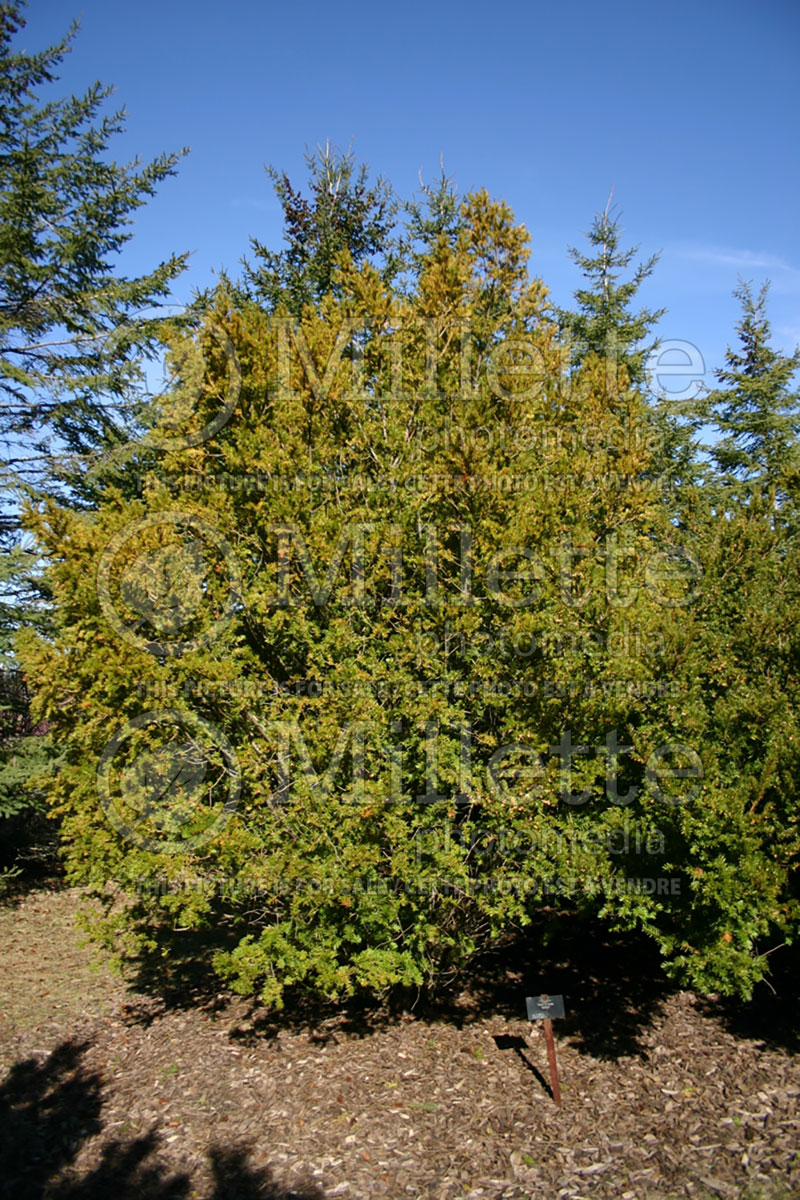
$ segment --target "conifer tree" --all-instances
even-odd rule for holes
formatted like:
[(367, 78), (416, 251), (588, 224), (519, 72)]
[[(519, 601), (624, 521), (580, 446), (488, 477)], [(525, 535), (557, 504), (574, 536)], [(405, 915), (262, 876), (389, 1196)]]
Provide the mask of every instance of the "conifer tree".
[(570, 255), (583, 272), (588, 285), (575, 291), (576, 309), (560, 311), (561, 329), (566, 332), (573, 369), (593, 354), (608, 364), (612, 374), (618, 366), (624, 366), (629, 384), (648, 396), (648, 404), (644, 416), (645, 428), (637, 432), (648, 439), (653, 451), (648, 474), (650, 484), (660, 487), (674, 524), (685, 528), (687, 511), (695, 502), (695, 493), (704, 476), (697, 435), (702, 423), (695, 403), (676, 400), (665, 394), (654, 394), (647, 360), (658, 347), (658, 339), (649, 340), (654, 328), (667, 309), (640, 308), (637, 312), (631, 306), (643, 283), (652, 275), (660, 255), (656, 254), (633, 266), (639, 246), (621, 249), (621, 226), (610, 197), (603, 212), (596, 215), (588, 236), (591, 252), (585, 253), (570, 247)]
[(13, 49), (14, 36), (24, 27), (23, 4), (13, 0), (0, 5), (0, 95), (3, 101), (0, 128), (0, 415), (5, 443), (2, 466), (4, 487), (22, 481), (45, 489), (66, 475), (78, 476), (88, 454), (121, 443), (138, 416), (127, 402), (127, 388), (156, 329), (151, 311), (166, 297), (185, 264), (187, 255), (173, 255), (143, 276), (128, 278), (115, 271), (114, 259), (129, 238), (132, 215), (175, 170), (180, 154), (163, 154), (147, 164), (120, 164), (107, 157), (111, 141), (123, 128), (124, 112), (102, 113), (112, 89), (95, 82), (82, 96), (52, 96), (58, 68), (78, 31), (75, 25), (60, 42), (35, 54)]
[(405, 204), (405, 230), (402, 242), (402, 254), (405, 266), (413, 274), (418, 272), (434, 249), (444, 246), (454, 247), (464, 224), (461, 198), (452, 177), (446, 175), (442, 160), (439, 177), (434, 184), (425, 184), (420, 174), (420, 198), (414, 198)]
[(739, 350), (728, 348), (725, 367), (716, 371), (717, 379), (723, 386), (710, 393), (704, 403), (722, 436), (710, 452), (724, 484), (747, 494), (755, 488), (783, 493), (789, 480), (798, 470), (798, 438), (800, 434), (800, 391), (793, 381), (800, 364), (800, 347), (788, 356), (770, 346), (771, 327), (767, 314), (768, 282), (754, 295), (750, 283), (741, 282), (733, 294), (741, 303), (741, 317), (736, 327), (740, 341)]
[(129, 388), (140, 375), (142, 356), (152, 349), (161, 323), (153, 315), (186, 263), (186, 255), (172, 255), (144, 276), (128, 278), (115, 269), (115, 258), (128, 240), (133, 214), (175, 170), (180, 154), (164, 154), (147, 164), (119, 164), (108, 156), (112, 141), (124, 126), (123, 111), (103, 113), (112, 89), (95, 82), (83, 95), (57, 96), (58, 69), (77, 34), (76, 24), (60, 42), (35, 54), (14, 48), (15, 37), (24, 27), (24, 4), (10, 0), (0, 4), (0, 435), (0, 542), (4, 557), (0, 573), (0, 661), (9, 682), (2, 699), (4, 730), (0, 743), (0, 816), (25, 811), (37, 801), (27, 782), (45, 758), (43, 739), (31, 736), (27, 690), (17, 668), (12, 641), (21, 628), (43, 629), (49, 618), (35, 552), (19, 537), (19, 502), (57, 493), (68, 503), (87, 503), (92, 489), (86, 482), (86, 468), (143, 426), (141, 406)]
[[(797, 925), (797, 636), (789, 633), (798, 602), (795, 546), (780, 601), (782, 541), (766, 521), (698, 521), (680, 546), (671, 510), (646, 483), (662, 449), (627, 435), (650, 420), (648, 404), (627, 363), (595, 349), (570, 365), (542, 282), (527, 275), (528, 235), (507, 207), (480, 190), (441, 212), (437, 228), (422, 229), (418, 256), (402, 286), (367, 258), (337, 253), (328, 291), (313, 292), (317, 262), (273, 258), (275, 288), (258, 303), (231, 304), (220, 290), (216, 315), (242, 366), (237, 406), (210, 436), (188, 445), (165, 437), (140, 496), (110, 486), (89, 515), (52, 501), (27, 515), (28, 526), (47, 556), (55, 625), (47, 638), (23, 630), (20, 650), (35, 691), (34, 717), (51, 723), (62, 752), (61, 770), (42, 782), (51, 810), (61, 817), (69, 881), (92, 888), (105, 909), (94, 931), (119, 949), (170, 964), (177, 929), (200, 931), (208, 962), (234, 989), (279, 1007), (298, 987), (329, 996), (435, 983), (477, 949), (553, 906), (601, 916), (615, 928), (644, 930), (657, 942), (668, 970), (691, 986), (747, 995), (767, 970), (766, 938), (790, 938)], [(213, 407), (228, 373), (224, 355), (204, 357), (203, 404)], [(770, 653), (752, 655), (754, 628)]]
[(357, 166), (353, 151), (342, 152), (329, 142), (306, 154), (309, 197), (293, 186), (286, 174), (269, 165), (266, 169), (283, 210), (285, 249), (274, 252), (256, 238), (250, 239), (255, 263), (244, 262), (247, 292), (270, 313), (282, 304), (289, 313), (299, 317), (305, 305), (318, 306), (324, 296), (337, 293), (336, 273), (343, 253), (356, 265), (366, 262), (379, 264), (384, 278), (391, 278), (399, 267), (392, 239), (396, 203), (387, 182), (381, 178), (370, 185), (368, 165)]
[(638, 250), (638, 245), (625, 250), (620, 248), (622, 230), (609, 198), (604, 211), (596, 215), (588, 234), (589, 254), (570, 246), (569, 253), (588, 281), (586, 286), (575, 291), (576, 309), (561, 311), (562, 325), (571, 340), (571, 352), (573, 363), (580, 363), (591, 353), (626, 365), (632, 383), (641, 384), (644, 380), (646, 359), (653, 345), (641, 346), (666, 310), (641, 309), (637, 312), (631, 311), (631, 304), (642, 284), (652, 273), (658, 260), (658, 253), (636, 266), (628, 279), (620, 277), (629, 268)]
[[(747, 816), (760, 781), (738, 754), (705, 742), (716, 718), (699, 683), (697, 577), (657, 496), (638, 483), (651, 464), (647, 444), (624, 437), (647, 407), (625, 370), (591, 356), (572, 375), (566, 405), (552, 405), (567, 365), (541, 282), (526, 277), (527, 235), (506, 207), (481, 191), (463, 199), (458, 237), (431, 246), (410, 293), (387, 286), (372, 265), (341, 265), (331, 293), (287, 329), (253, 303), (220, 315), (243, 367), (237, 410), (212, 439), (183, 451), (169, 450), (136, 500), (111, 490), (88, 520), (52, 504), (29, 521), (48, 553), (57, 627), (51, 639), (24, 638), (25, 666), (37, 686), (36, 717), (51, 722), (65, 752), (61, 771), (46, 783), (49, 804), (62, 816), (70, 880), (96, 888), (109, 911), (98, 932), (167, 963), (176, 926), (205, 931), (214, 967), (234, 988), (279, 1006), (297, 986), (330, 995), (434, 983), (486, 943), (554, 903), (650, 933), (677, 974), (694, 985), (746, 992), (766, 967), (757, 941), (771, 920), (793, 920), (784, 903), (792, 839), (788, 807), (762, 828)], [(347, 359), (342, 330), (371, 330), (360, 360)]]

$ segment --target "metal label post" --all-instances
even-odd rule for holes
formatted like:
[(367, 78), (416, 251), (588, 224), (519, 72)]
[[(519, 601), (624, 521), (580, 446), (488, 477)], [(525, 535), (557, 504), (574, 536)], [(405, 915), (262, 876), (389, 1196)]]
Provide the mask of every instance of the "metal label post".
[(532, 1022), (542, 1020), (544, 1029), (550, 1075), (552, 1097), (556, 1105), (560, 1107), (562, 1103), (555, 1046), (553, 1033), (552, 1020), (565, 1017), (563, 996), (554, 996), (546, 994), (536, 997), (526, 997), (526, 1003), (528, 1019)]

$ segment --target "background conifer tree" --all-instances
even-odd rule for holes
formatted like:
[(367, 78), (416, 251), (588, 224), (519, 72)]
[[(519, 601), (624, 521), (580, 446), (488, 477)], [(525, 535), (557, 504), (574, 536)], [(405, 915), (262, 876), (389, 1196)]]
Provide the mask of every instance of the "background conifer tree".
[(110, 142), (123, 129), (124, 112), (101, 112), (112, 90), (96, 82), (81, 96), (53, 97), (49, 90), (76, 34), (76, 25), (60, 43), (35, 54), (14, 51), (12, 40), (24, 24), (22, 4), (5, 2), (0, 9), (0, 88), (3, 121), (0, 130), (0, 416), (5, 436), (4, 475), (47, 488), (67, 471), (64, 458), (76, 465), (94, 452), (124, 440), (136, 415), (126, 404), (127, 388), (142, 352), (154, 335), (153, 307), (168, 296), (172, 283), (184, 268), (187, 255), (173, 255), (144, 276), (128, 278), (117, 271), (113, 261), (129, 238), (132, 215), (174, 171), (181, 154), (164, 154), (146, 165), (117, 163), (108, 157)]
[(344, 254), (356, 265), (367, 262), (379, 265), (383, 278), (391, 278), (399, 266), (392, 234), (397, 205), (387, 181), (380, 179), (370, 185), (368, 165), (357, 165), (353, 151), (342, 152), (329, 142), (306, 154), (309, 197), (293, 186), (286, 174), (268, 165), (267, 169), (283, 211), (285, 248), (274, 252), (255, 237), (250, 240), (254, 263), (245, 263), (244, 274), (248, 293), (270, 313), (280, 305), (297, 317), (306, 305), (318, 306), (324, 296), (337, 293), (337, 270)]
[[(0, 753), (0, 813), (22, 808), (29, 740), (23, 743), (14, 731), (27, 728), (27, 691), (15, 673), (12, 639), (20, 626), (40, 627), (48, 616), (36, 570), (37, 555), (18, 540), (18, 503), (56, 494), (68, 503), (92, 503), (86, 473), (109, 449), (121, 446), (147, 422), (132, 384), (140, 378), (143, 356), (154, 351), (160, 326), (157, 310), (185, 265), (187, 255), (173, 255), (142, 276), (126, 277), (114, 263), (129, 237), (133, 214), (174, 171), (181, 154), (164, 154), (147, 164), (119, 164), (109, 156), (110, 145), (125, 123), (122, 111), (103, 113), (112, 89), (95, 82), (83, 95), (58, 96), (54, 91), (59, 67), (78, 32), (75, 24), (60, 42), (35, 54), (16, 50), (13, 42), (24, 26), (24, 4), (6, 1), (0, 5), (0, 434), (0, 533), (4, 555), (0, 586), (0, 656), (15, 682), (5, 690), (6, 735)], [(42, 746), (36, 742), (32, 758), (38, 763)]]
[(644, 383), (646, 359), (654, 344), (643, 346), (654, 326), (666, 310), (641, 309), (637, 312), (632, 311), (631, 304), (645, 280), (652, 274), (658, 260), (657, 253), (634, 267), (628, 278), (624, 278), (640, 247), (620, 248), (622, 229), (609, 199), (604, 211), (596, 215), (588, 234), (589, 252), (585, 253), (573, 247), (568, 248), (570, 255), (587, 280), (587, 285), (575, 291), (576, 309), (560, 311), (562, 327), (570, 338), (572, 363), (581, 363), (590, 353), (624, 364), (633, 384)]
[(800, 391), (793, 382), (800, 363), (800, 348), (788, 356), (770, 346), (771, 327), (767, 314), (768, 282), (754, 295), (750, 283), (740, 282), (734, 294), (741, 304), (741, 317), (736, 326), (740, 348), (727, 350), (725, 367), (715, 372), (721, 386), (709, 394), (704, 403), (721, 436), (710, 452), (723, 484), (746, 495), (755, 489), (772, 490), (780, 497), (798, 473), (798, 438), (800, 434)]

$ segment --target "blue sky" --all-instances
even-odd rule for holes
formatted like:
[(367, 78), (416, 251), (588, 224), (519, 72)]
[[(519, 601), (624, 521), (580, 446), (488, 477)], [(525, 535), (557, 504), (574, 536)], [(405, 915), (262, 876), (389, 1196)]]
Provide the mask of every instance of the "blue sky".
[(262, 166), (270, 162), (302, 183), (304, 149), (330, 138), (388, 177), (401, 197), (438, 175), (440, 157), (462, 191), (483, 186), (509, 203), (532, 236), (532, 270), (545, 278), (557, 303), (566, 304), (581, 277), (568, 255), (614, 188), (627, 244), (640, 243), (642, 257), (661, 250), (661, 262), (642, 293), (643, 302), (670, 310), (659, 326), (661, 336), (694, 342), (710, 368), (720, 363), (740, 310), (731, 293), (740, 275), (757, 283), (772, 279), (770, 311), (776, 345), (790, 351), (800, 340), (800, 265), (798, 131), (800, 112), (800, 3), (796, 0), (679, 0), (665, 8), (627, 0), (508, 3), (407, 3), (392, 5), (340, 0), (336, 4), (189, 0), (33, 0), (19, 44), (32, 51), (57, 39), (75, 16), (82, 27), (62, 71), (60, 92), (77, 91), (96, 78), (117, 85), (117, 99), (128, 111), (127, 133), (116, 142), (119, 159), (191, 146), (191, 154), (137, 220), (135, 237), (123, 260), (126, 271), (145, 270), (174, 250), (193, 250), (191, 269), (176, 288), (179, 301), (210, 282), (220, 266), (235, 274), (251, 234), (275, 248), (281, 244), (280, 211)]

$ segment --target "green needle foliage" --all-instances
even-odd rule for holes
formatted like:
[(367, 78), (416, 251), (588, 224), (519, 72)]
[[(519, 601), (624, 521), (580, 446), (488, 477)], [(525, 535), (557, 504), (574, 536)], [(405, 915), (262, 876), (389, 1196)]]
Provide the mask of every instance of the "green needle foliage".
[(454, 248), (464, 228), (462, 202), (452, 178), (447, 176), (442, 161), (439, 179), (433, 185), (425, 184), (420, 177), (421, 197), (413, 199), (405, 204), (405, 231), (401, 241), (401, 253), (405, 267), (414, 276), (424, 265), (426, 256), (441, 243)]
[(588, 235), (590, 251), (586, 254), (573, 247), (568, 251), (586, 279), (586, 285), (574, 292), (575, 309), (559, 311), (560, 326), (566, 336), (572, 368), (584, 363), (591, 356), (626, 369), (630, 384), (648, 396), (648, 408), (654, 446), (658, 448), (651, 461), (651, 477), (660, 481), (675, 524), (684, 527), (686, 505), (692, 503), (692, 488), (702, 476), (695, 437), (702, 423), (694, 402), (682, 402), (667, 395), (648, 395), (652, 382), (648, 368), (649, 357), (658, 349), (658, 340), (647, 340), (666, 310), (631, 307), (643, 283), (651, 276), (659, 260), (656, 254), (632, 267), (639, 246), (622, 249), (620, 218), (615, 212), (610, 198), (603, 212), (596, 215)]
[(774, 350), (770, 344), (771, 329), (766, 310), (769, 285), (765, 283), (755, 297), (750, 285), (742, 282), (733, 294), (741, 301), (742, 314), (737, 327), (740, 343), (738, 350), (728, 349), (725, 368), (716, 371), (721, 388), (710, 393), (704, 404), (722, 435), (711, 452), (726, 488), (738, 488), (742, 495), (770, 488), (783, 495), (791, 480), (796, 479), (798, 468), (798, 439), (800, 435), (800, 394), (793, 381), (800, 365), (800, 348), (789, 356)]
[(309, 199), (293, 187), (286, 173), (266, 167), (283, 212), (286, 248), (275, 253), (254, 237), (251, 242), (255, 265), (245, 264), (245, 278), (249, 293), (270, 312), (280, 305), (299, 318), (305, 305), (319, 306), (322, 299), (337, 289), (337, 269), (343, 254), (356, 265), (365, 262), (380, 263), (382, 276), (388, 280), (400, 267), (391, 237), (396, 209), (390, 187), (382, 178), (370, 186), (366, 163), (357, 167), (352, 151), (342, 152), (328, 142), (305, 156), (309, 174)]
[[(747, 996), (767, 969), (767, 952), (792, 939), (798, 923), (798, 686), (797, 359), (771, 351), (764, 298), (743, 289), (742, 343), (708, 403), (724, 435), (714, 455), (720, 479), (706, 484), (692, 439), (701, 408), (685, 419), (645, 395), (647, 343), (660, 312), (631, 307), (656, 258), (634, 267), (611, 209), (595, 218), (588, 253), (571, 252), (587, 278), (571, 314), (555, 310), (544, 282), (528, 275), (529, 236), (507, 207), (482, 190), (461, 197), (445, 174), (408, 207), (402, 233), (390, 188), (329, 144), (310, 155), (307, 195), (270, 169), (284, 217), (286, 247), (276, 252), (254, 239), (244, 279), (197, 300), (191, 329), (149, 320), (184, 261), (176, 256), (142, 279), (122, 279), (112, 266), (134, 211), (175, 168), (176, 156), (120, 167), (105, 154), (122, 116), (102, 117), (106, 88), (60, 101), (39, 98), (73, 37), (35, 57), (11, 51), (21, 8), (2, 6), (3, 153), (0, 157), (0, 389), (7, 431), (6, 478), (29, 489), (24, 521), (35, 548), (13, 547), (0, 576), (0, 652), (15, 645), (33, 698), (28, 726), (15, 720), (21, 689), (4, 688), (0, 814), (13, 812), (21, 780), (60, 820), (68, 880), (89, 888), (104, 905), (93, 931), (121, 954), (167, 964), (194, 953), (236, 989), (280, 1007), (296, 988), (331, 997), (438, 983), (502, 933), (523, 928), (542, 910), (601, 915), (613, 928), (643, 930), (658, 943), (666, 969), (689, 986)], [(173, 374), (165, 393), (142, 410), (131, 397), (153, 338), (166, 342)], [(60, 750), (56, 771), (26, 759), (37, 724)]]
[(181, 154), (164, 154), (147, 164), (118, 164), (108, 157), (109, 145), (124, 126), (124, 112), (102, 113), (112, 89), (95, 82), (83, 95), (54, 98), (48, 95), (78, 27), (74, 27), (60, 43), (35, 54), (14, 51), (13, 39), (24, 25), (21, 3), (0, 5), (0, 95), (3, 101), (0, 128), (0, 415), (5, 443), (4, 479), (51, 489), (56, 481), (76, 482), (87, 455), (121, 443), (137, 420), (127, 401), (129, 386), (140, 370), (142, 350), (152, 343), (156, 328), (151, 314), (185, 266), (186, 255), (172, 256), (146, 275), (129, 279), (115, 271), (113, 260), (129, 238), (133, 214), (174, 171)]
[(119, 164), (109, 157), (109, 148), (125, 123), (122, 111), (103, 113), (112, 90), (95, 82), (82, 96), (57, 96), (54, 90), (60, 66), (76, 35), (76, 25), (58, 44), (34, 54), (14, 49), (15, 39), (25, 25), (21, 3), (1, 3), (0, 8), (0, 456), (0, 485), (2, 564), (0, 568), (0, 656), (8, 685), (3, 691), (3, 732), (0, 741), (0, 817), (38, 806), (37, 791), (27, 785), (45, 757), (45, 740), (31, 734), (26, 689), (13, 656), (13, 638), (19, 627), (46, 629), (49, 615), (46, 586), (40, 578), (39, 555), (18, 539), (19, 500), (56, 493), (70, 503), (91, 505), (94, 491), (86, 470), (111, 449), (122, 446), (148, 422), (132, 385), (141, 377), (143, 357), (157, 345), (161, 322), (153, 317), (185, 264), (186, 256), (172, 256), (145, 275), (128, 278), (116, 270), (115, 259), (128, 240), (134, 214), (174, 170), (181, 155), (162, 155), (149, 164)]
[[(137, 498), (110, 484), (95, 513), (78, 513), (52, 500), (28, 511), (27, 525), (50, 560), (53, 636), (20, 635), (20, 652), (36, 694), (35, 716), (50, 723), (63, 753), (59, 772), (43, 783), (51, 809), (62, 817), (68, 878), (93, 889), (107, 907), (95, 931), (122, 952), (169, 963), (197, 933), (207, 960), (235, 988), (279, 1007), (295, 987), (330, 996), (435, 983), (503, 932), (525, 926), (543, 908), (599, 913), (615, 928), (643, 929), (659, 944), (667, 969), (692, 986), (747, 995), (766, 970), (766, 951), (791, 938), (797, 923), (797, 547), (754, 510), (722, 518), (703, 494), (681, 530), (653, 475), (666, 452), (631, 362), (594, 352), (572, 362), (543, 282), (528, 275), (528, 236), (505, 205), (478, 191), (412, 231), (417, 248), (400, 286), (364, 256), (341, 254), (329, 284), (298, 305), (307, 264), (257, 303), (223, 287), (205, 316), (201, 386), (176, 385), (172, 407), (188, 424), (182, 441), (173, 421)], [(241, 384), (227, 420), (213, 422), (236, 377)], [(642, 318), (624, 346), (631, 355), (648, 320)]]
[(586, 278), (588, 285), (575, 291), (576, 307), (574, 311), (564, 310), (561, 314), (562, 325), (571, 342), (572, 361), (580, 363), (592, 352), (605, 360), (617, 360), (625, 365), (632, 381), (638, 384), (644, 382), (646, 358), (655, 345), (641, 346), (666, 309), (654, 311), (644, 308), (637, 312), (631, 311), (631, 303), (644, 282), (652, 273), (658, 261), (658, 254), (636, 265), (629, 278), (621, 278), (621, 273), (627, 272), (638, 251), (638, 245), (623, 251), (620, 247), (622, 231), (609, 199), (604, 211), (596, 215), (588, 235), (590, 253), (584, 253), (571, 247), (569, 253)]

